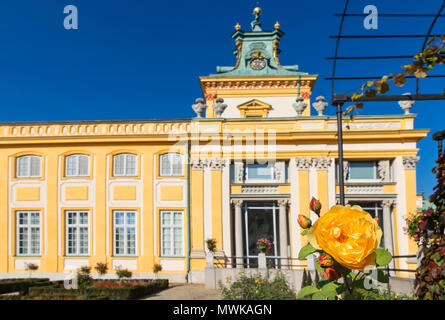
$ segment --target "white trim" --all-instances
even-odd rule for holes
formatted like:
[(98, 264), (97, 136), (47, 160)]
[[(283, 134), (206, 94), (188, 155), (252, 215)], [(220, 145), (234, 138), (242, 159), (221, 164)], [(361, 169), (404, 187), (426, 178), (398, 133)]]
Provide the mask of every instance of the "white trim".
[[(126, 256), (137, 257), (138, 255), (138, 220), (139, 222), (138, 215), (138, 210), (123, 210), (117, 209), (112, 211), (112, 221), (113, 227), (112, 225), (113, 233), (113, 248), (112, 252), (114, 257), (123, 257), (121, 256), (128, 257)], [(125, 235), (124, 244), (124, 254), (116, 254), (116, 235), (115, 228), (116, 230), (115, 215), (117, 212), (124, 213), (124, 223), (121, 225), (124, 229), (124, 237)], [(128, 254), (127, 239), (127, 231), (126, 233), (127, 227), (127, 213), (134, 213), (135, 223), (134, 221), (135, 237), (135, 254)], [(132, 224), (129, 224), (130, 228), (132, 227)]]
[[(92, 168), (92, 179), (93, 177), (92, 183), (92, 187), (91, 200), (93, 204), (92, 208), (93, 222), (92, 226), (93, 236), (93, 241), (92, 245), (93, 255), (96, 255), (96, 228), (97, 224), (96, 217), (96, 169), (96, 156), (94, 153), (93, 157)], [(106, 174), (108, 174), (108, 171), (106, 171)]]
[(205, 167), (204, 172), (204, 240), (211, 238), (212, 238), (212, 224), (211, 203), (212, 199), (211, 180), (211, 172), (209, 167)]
[(290, 243), (292, 251), (291, 256), (293, 258), (297, 258), (301, 245), (300, 233), (298, 232), (300, 229), (297, 223), (298, 213), (299, 215), (300, 201), (299, 187), (298, 172), (295, 162), (295, 158), (291, 158), (289, 162), (289, 171), (288, 176), (290, 184), (291, 192), (290, 217), (289, 216), (290, 226), (291, 239)]
[[(336, 204), (336, 186), (335, 175), (336, 167), (335, 165), (331, 165), (328, 169), (328, 208), (330, 208)], [(335, 163), (335, 161), (332, 162)]]
[[(91, 237), (91, 217), (90, 219), (91, 212), (88, 210), (67, 210), (64, 212), (65, 230), (65, 241), (64, 252), (65, 256), (69, 257), (78, 256), (86, 256), (84, 257), (90, 256), (91, 248), (90, 249)], [(87, 225), (88, 229), (87, 236), (88, 234), (87, 245), (87, 253), (81, 254), (78, 252), (80, 248), (79, 242), (80, 240), (80, 233), (81, 232), (77, 232), (76, 247), (76, 253), (69, 253), (68, 246), (68, 228), (69, 228), (67, 216), (68, 216), (68, 213), (76, 213), (76, 217), (77, 221), (74, 227), (79, 231), (80, 226), (79, 221), (79, 214), (85, 212), (87, 213)]]
[(156, 162), (157, 158), (156, 154), (154, 155), (153, 156), (153, 169), (152, 167), (153, 173), (153, 202), (153, 254), (155, 257), (158, 256), (157, 247), (157, 242), (158, 236), (157, 229), (157, 207), (155, 199), (157, 198), (156, 181)]
[(109, 155), (106, 155), (106, 205), (106, 209), (105, 207), (106, 213), (106, 254), (111, 257), (110, 244), (109, 246), (110, 234), (110, 220), (109, 199), (109, 178), (108, 174), (110, 166), (110, 159)]
[[(138, 167), (138, 155), (131, 153), (121, 153), (113, 155), (112, 159), (113, 173), (113, 177), (137, 177)], [(135, 159), (135, 169), (134, 174), (128, 175), (126, 171), (127, 171), (127, 156), (130, 155), (134, 157)], [(123, 163), (123, 169), (124, 173), (119, 175), (117, 174), (116, 173), (115, 162), (115, 158), (119, 156), (123, 156), (125, 155)]]
[(231, 219), (230, 192), (230, 161), (227, 159), (228, 163), (224, 167), (222, 171), (222, 232), (223, 250), (226, 256), (231, 256), (232, 250), (232, 235), (231, 224), (232, 226)]
[[(171, 247), (172, 252), (168, 255), (165, 256), (172, 257), (182, 257), (184, 256), (185, 248), (185, 222), (184, 211), (182, 210), (162, 210), (159, 212), (160, 220), (160, 240), (161, 238), (160, 245), (160, 256), (164, 256), (163, 253), (162, 229), (164, 224), (163, 223), (162, 214), (165, 213), (170, 213), (171, 215), (171, 221), (170, 225), (166, 225), (168, 226), (166, 227), (171, 229), (171, 237), (170, 241)], [(181, 219), (182, 225), (181, 223), (182, 242), (181, 249), (182, 249), (181, 253), (177, 254), (174, 253), (175, 248), (174, 243), (174, 228), (175, 226), (173, 222), (175, 213), (180, 213), (181, 215)]]
[(61, 178), (60, 171), (62, 170), (61, 165), (61, 158), (62, 158), (59, 154), (58, 158), (58, 162), (57, 179), (58, 184), (57, 193), (57, 200), (58, 198), (57, 205), (57, 215), (58, 219), (57, 224), (57, 232), (58, 252), (59, 257), (61, 254), (61, 214), (61, 208), (60, 204), (62, 203), (61, 194), (61, 181), (60, 176)]
[[(313, 197), (318, 199), (318, 194), (317, 175), (317, 171), (315, 167), (311, 167), (309, 170), (309, 199), (307, 199), (307, 203), (308, 207), (312, 198)], [(313, 223), (314, 222), (318, 219), (318, 217), (314, 212), (310, 211), (310, 217)]]
[(139, 191), (140, 207), (140, 213), (139, 211), (140, 217), (140, 255), (143, 256), (144, 254), (144, 231), (143, 233), (144, 227), (143, 229), (144, 221), (143, 219), (144, 215), (144, 208), (143, 203), (144, 205), (143, 196), (143, 188), (144, 186), (143, 181), (143, 176), (144, 170), (143, 172), (144, 167), (143, 163), (144, 159), (144, 155), (142, 153), (141, 155), (141, 163), (140, 168), (141, 166), (140, 179), (141, 177), (140, 182), (139, 189), (136, 191)]
[[(408, 238), (403, 229), (406, 225), (407, 210), (406, 201), (407, 203), (406, 194), (406, 188), (405, 171), (403, 165), (402, 157), (396, 157), (394, 161), (394, 172), (396, 184), (397, 200), (396, 206), (397, 210), (397, 225), (393, 226), (398, 229), (397, 230), (398, 237), (397, 241), (398, 245), (398, 255), (404, 255), (408, 254)], [(407, 259), (400, 259), (400, 265), (401, 269), (408, 269), (407, 263)]]

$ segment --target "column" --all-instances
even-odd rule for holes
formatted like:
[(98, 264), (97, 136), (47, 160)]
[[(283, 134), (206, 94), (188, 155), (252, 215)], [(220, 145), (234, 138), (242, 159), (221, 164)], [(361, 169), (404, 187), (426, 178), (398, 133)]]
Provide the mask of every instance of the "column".
[(289, 203), (289, 199), (278, 199), (279, 213), (279, 229), (280, 249), (281, 263), (287, 266), (281, 268), (283, 269), (288, 269), (289, 262), (288, 259), (288, 235), (287, 212), (287, 207)]
[[(232, 203), (235, 207), (235, 245), (236, 251), (235, 253), (236, 257), (242, 257), (243, 255), (243, 241), (242, 218), (242, 208), (243, 200), (236, 199), (232, 199)], [(243, 259), (241, 258), (237, 258), (236, 261), (236, 268), (243, 268)]]
[(326, 213), (329, 209), (330, 200), (329, 197), (329, 177), (328, 172), (333, 163), (333, 158), (313, 158), (313, 165), (317, 172), (317, 194), (316, 198), (322, 203), (321, 213)]
[[(394, 255), (394, 242), (393, 237), (392, 214), (392, 207), (396, 204), (395, 200), (390, 199), (382, 201), (383, 213), (383, 223), (384, 243), (385, 249), (389, 251), (393, 257)], [(389, 267), (394, 269), (395, 265), (394, 260), (392, 260)]]

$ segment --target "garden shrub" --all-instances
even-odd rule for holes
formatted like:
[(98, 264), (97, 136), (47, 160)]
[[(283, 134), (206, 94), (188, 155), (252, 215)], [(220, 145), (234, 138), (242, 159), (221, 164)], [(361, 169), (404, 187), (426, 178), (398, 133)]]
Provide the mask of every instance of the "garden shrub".
[(292, 300), (296, 299), (296, 294), (289, 286), (285, 278), (279, 270), (273, 278), (272, 280), (268, 271), (264, 278), (259, 274), (252, 275), (248, 276), (242, 273), (239, 279), (230, 284), (226, 287), (219, 283), (220, 290), (225, 300)]
[(41, 279), (5, 279), (0, 281), (0, 294), (19, 292), (22, 294), (28, 294), (29, 287), (40, 286), (47, 286), (52, 283), (46, 278)]

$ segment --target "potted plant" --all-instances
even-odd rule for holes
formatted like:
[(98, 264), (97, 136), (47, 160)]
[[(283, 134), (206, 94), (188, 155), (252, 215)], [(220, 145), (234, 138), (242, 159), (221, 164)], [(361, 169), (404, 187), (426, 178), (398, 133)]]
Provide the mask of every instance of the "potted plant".
[(104, 263), (98, 262), (95, 267), (95, 268), (99, 275), (101, 277), (106, 274), (106, 273), (108, 269), (108, 267), (106, 263)]
[(154, 263), (153, 271), (155, 275), (155, 279), (159, 278), (158, 277), (158, 274), (161, 270), (162, 272), (162, 267), (161, 265), (156, 263), (155, 265)]
[(31, 263), (27, 263), (26, 266), (26, 270), (29, 271), (29, 278), (31, 278), (31, 275), (32, 271), (38, 270), (39, 266), (37, 264)]
[(210, 238), (206, 240), (206, 241), (208, 252), (206, 256), (206, 266), (209, 267), (213, 267), (214, 259), (214, 255), (216, 248), (216, 239), (212, 238)]
[(257, 248), (258, 248), (260, 252), (258, 256), (258, 267), (261, 268), (267, 268), (266, 259), (266, 255), (269, 251), (271, 248), (272, 244), (270, 240), (266, 238), (261, 238), (257, 240)]

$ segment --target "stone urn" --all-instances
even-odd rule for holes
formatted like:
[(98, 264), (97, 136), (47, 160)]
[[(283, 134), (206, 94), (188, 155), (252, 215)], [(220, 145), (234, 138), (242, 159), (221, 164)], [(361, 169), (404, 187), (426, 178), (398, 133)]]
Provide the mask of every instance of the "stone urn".
[(207, 252), (206, 257), (206, 268), (213, 268), (214, 266), (214, 252)]
[(217, 98), (216, 100), (216, 104), (213, 105), (213, 108), (215, 112), (216, 117), (221, 117), (223, 113), (227, 107), (227, 104), (224, 104), (224, 99), (222, 98)]
[(304, 98), (300, 96), (296, 98), (296, 103), (293, 104), (293, 107), (297, 113), (297, 116), (302, 116), (303, 111), (306, 109), (307, 105), (307, 104), (303, 102), (304, 100)]
[[(413, 106), (415, 102), (414, 100), (403, 100), (398, 102), (399, 104), (399, 105), (404, 112), (406, 114), (410, 114), (410, 111)], [(411, 95), (411, 93), (406, 93), (402, 95)]]
[(193, 103), (192, 108), (195, 112), (198, 118), (201, 118), (203, 113), (206, 111), (207, 107), (208, 106), (204, 103), (204, 99), (200, 98), (196, 99), (196, 104), (194, 104)]
[(323, 96), (319, 96), (316, 98), (316, 102), (315, 102), (312, 104), (314, 108), (318, 113), (318, 116), (323, 116), (323, 113), (326, 108), (327, 108), (328, 104), (329, 103), (325, 102), (325, 97)]

